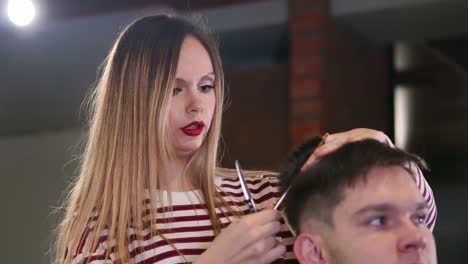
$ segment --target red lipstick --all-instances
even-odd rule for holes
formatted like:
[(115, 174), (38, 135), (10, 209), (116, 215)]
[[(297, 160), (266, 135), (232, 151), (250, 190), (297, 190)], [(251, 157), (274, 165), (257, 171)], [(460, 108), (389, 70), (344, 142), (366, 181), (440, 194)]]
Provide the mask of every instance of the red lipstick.
[(203, 121), (195, 121), (182, 128), (181, 129), (186, 135), (191, 136), (196, 136), (200, 135), (203, 131), (205, 125)]

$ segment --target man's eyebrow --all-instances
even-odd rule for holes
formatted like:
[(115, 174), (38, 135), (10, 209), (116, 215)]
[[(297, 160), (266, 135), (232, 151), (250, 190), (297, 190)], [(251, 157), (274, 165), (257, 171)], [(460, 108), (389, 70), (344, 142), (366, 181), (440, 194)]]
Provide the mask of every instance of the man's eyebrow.
[[(361, 209), (354, 213), (354, 215), (358, 215), (363, 214), (369, 212), (389, 212), (398, 210), (398, 209), (395, 205), (388, 203), (384, 203), (380, 204), (377, 204), (369, 205)], [(425, 210), (429, 208), (426, 202), (418, 202), (414, 208), (417, 211)]]
[(361, 209), (354, 213), (354, 215), (360, 215), (369, 212), (384, 212), (395, 211), (397, 210), (396, 206), (393, 205), (388, 203), (384, 203), (380, 204), (375, 204), (369, 205)]
[(427, 203), (423, 201), (424, 202), (419, 202), (416, 207), (417, 212), (418, 211), (422, 210), (426, 210), (430, 208), (429, 207)]

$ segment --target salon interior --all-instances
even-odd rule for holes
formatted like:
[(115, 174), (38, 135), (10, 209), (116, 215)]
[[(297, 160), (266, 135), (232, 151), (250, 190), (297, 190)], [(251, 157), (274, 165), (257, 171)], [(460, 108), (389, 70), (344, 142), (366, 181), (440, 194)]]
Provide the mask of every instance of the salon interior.
[(438, 218), (434, 231), (440, 263), (463, 264), (468, 258), (468, 228), (462, 225), (468, 222), (468, 144), (468, 1), (424, 0), (101, 0), (2, 0), (0, 5), (0, 166), (4, 207), (2, 222), (6, 236), (1, 242), (6, 256), (5, 263), (51, 263), (49, 251), (53, 238), (53, 231), (60, 217), (56, 212), (66, 188), (76, 174), (81, 142), (86, 136), (86, 115), (83, 111), (83, 100), (98, 76), (98, 70), (114, 40), (124, 25), (140, 15), (168, 12), (201, 16), (219, 42), (228, 91), (222, 136), (223, 153), (222, 166), (232, 168), (238, 158), (247, 169), (279, 170), (287, 154), (304, 139), (327, 132), (334, 133), (360, 127), (372, 128), (385, 132), (399, 148), (418, 154), (427, 161), (432, 171), (425, 174), (433, 190), (438, 209)]

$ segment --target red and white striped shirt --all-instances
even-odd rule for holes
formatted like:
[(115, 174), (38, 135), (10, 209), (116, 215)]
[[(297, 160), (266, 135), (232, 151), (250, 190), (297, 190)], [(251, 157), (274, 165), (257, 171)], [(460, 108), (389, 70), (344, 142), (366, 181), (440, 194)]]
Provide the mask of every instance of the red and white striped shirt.
[[(159, 235), (151, 236), (149, 230), (142, 232), (144, 239), (136, 241), (135, 230), (129, 228), (130, 243), (128, 247), (133, 263), (139, 264), (162, 263), (179, 263), (194, 262), (211, 244), (215, 237), (210, 219), (199, 198), (199, 191), (190, 191), (188, 192), (172, 192), (172, 208), (165, 207), (163, 203), (157, 205), (158, 215), (156, 221), (156, 226), (159, 231), (164, 234), (185, 257), (185, 259)], [(270, 204), (275, 204), (279, 197), (277, 177), (259, 176), (253, 177), (247, 177), (247, 183), (256, 204), (257, 210), (261, 210)], [(72, 262), (78, 264), (88, 260), (90, 264), (114, 263), (115, 256), (112, 252), (115, 242), (107, 241), (107, 229), (101, 233), (100, 243), (94, 252), (83, 252), (84, 245), (80, 245)], [(226, 178), (216, 177), (215, 184), (221, 188), (221, 193), (234, 210), (247, 213), (249, 209), (242, 192), (238, 178)], [(278, 234), (281, 238), (282, 243), (286, 245), (287, 253), (281, 258), (272, 263), (297, 263), (293, 250), (294, 237), (285, 223), (281, 218), (281, 230)], [(230, 221), (221, 210), (216, 209), (222, 223), (227, 225)], [(86, 244), (86, 239), (92, 231), (96, 221), (92, 221), (84, 235)], [(110, 247), (111, 253), (107, 259), (105, 258), (106, 252)], [(167, 192), (163, 191), (163, 197), (167, 197)]]
[(422, 171), (417, 167), (416, 168), (416, 174), (415, 172), (416, 183), (421, 193), (429, 208), (428, 212), (428, 216), (426, 219), (426, 225), (429, 229), (432, 232), (435, 226), (435, 224), (437, 216), (437, 210), (434, 198), (433, 192), (431, 188), (423, 175)]

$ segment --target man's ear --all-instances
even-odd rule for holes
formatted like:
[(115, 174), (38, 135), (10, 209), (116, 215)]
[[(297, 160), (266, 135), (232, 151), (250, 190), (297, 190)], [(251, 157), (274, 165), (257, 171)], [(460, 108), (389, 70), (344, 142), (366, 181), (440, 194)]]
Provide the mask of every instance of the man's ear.
[(294, 246), (294, 252), (298, 260), (302, 264), (325, 264), (326, 262), (324, 258), (324, 244), (323, 240), (319, 235), (315, 234), (306, 233), (302, 233), (297, 236)]

